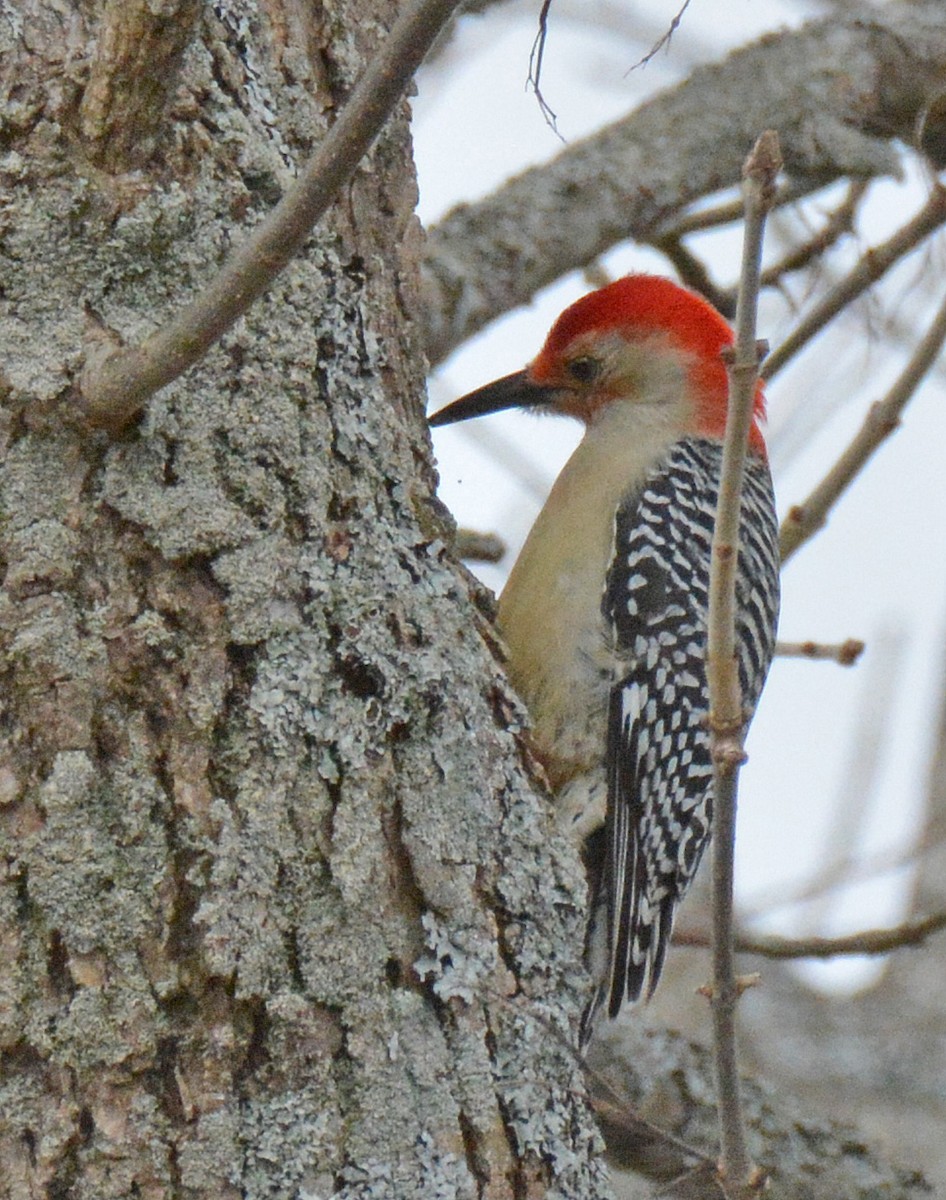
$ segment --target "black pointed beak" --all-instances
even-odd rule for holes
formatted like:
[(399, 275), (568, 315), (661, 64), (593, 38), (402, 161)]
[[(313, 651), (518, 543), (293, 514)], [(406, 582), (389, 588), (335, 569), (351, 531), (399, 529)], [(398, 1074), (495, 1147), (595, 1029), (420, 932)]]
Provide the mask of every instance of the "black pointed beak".
[(536, 383), (529, 379), (527, 372), (523, 370), (506, 376), (469, 393), (453, 402), (429, 418), (429, 425), (435, 427), (453, 423), (515, 407), (532, 408), (549, 404), (553, 401), (557, 388)]

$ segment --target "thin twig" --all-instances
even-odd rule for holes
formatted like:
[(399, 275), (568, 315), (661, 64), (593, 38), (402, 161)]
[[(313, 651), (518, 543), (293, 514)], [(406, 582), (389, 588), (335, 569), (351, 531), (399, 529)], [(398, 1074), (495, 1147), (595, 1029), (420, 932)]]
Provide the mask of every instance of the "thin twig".
[(689, 5), (692, 0), (684, 0), (684, 3), (672, 19), (668, 28), (645, 55), (629, 69), (628, 74), (651, 61), (661, 49), (668, 47)]
[(753, 1196), (759, 1179), (748, 1154), (741, 1103), (735, 1037), (735, 1010), (739, 992), (733, 961), (733, 870), (738, 769), (743, 759), (743, 717), (735, 641), (735, 592), (743, 475), (758, 376), (759, 354), (755, 329), (764, 223), (775, 196), (774, 180), (781, 165), (777, 134), (769, 130), (759, 138), (744, 167), (745, 229), (741, 276), (735, 326), (735, 343), (729, 365), (730, 391), (716, 519), (712, 541), (707, 648), (707, 677), (710, 699), (709, 721), (714, 769), (713, 867), (713, 983), (711, 1000), (721, 1149), (720, 1180), (729, 1197)]
[[(899, 949), (919, 945), (929, 937), (946, 929), (946, 911), (924, 918), (906, 922), (894, 927), (865, 930), (853, 934), (831, 938), (819, 937), (796, 938), (742, 934), (735, 937), (735, 949), (741, 953), (749, 953), (772, 959), (796, 959), (809, 958), (826, 959), (845, 956), (872, 956), (885, 955)], [(672, 940), (674, 945), (705, 948), (711, 944), (711, 935), (704, 930), (675, 930)]]
[(118, 431), (136, 419), (148, 397), (192, 366), (270, 286), (277, 275), (298, 252), (315, 223), (351, 176), (398, 102), (435, 39), (461, 0), (416, 0), (398, 16), (338, 118), (298, 178), (271, 213), (238, 248), (207, 287), (140, 346), (90, 355), (81, 384), (85, 411), (92, 424)]
[(711, 1170), (715, 1165), (712, 1158), (641, 1117), (630, 1104), (622, 1100), (614, 1102), (592, 1092), (590, 1099), (598, 1125), (607, 1147), (609, 1159), (612, 1163), (653, 1179), (665, 1179), (669, 1169), (678, 1173), (701, 1165)]
[(855, 665), (865, 648), (865, 642), (851, 638), (839, 643), (829, 644), (812, 641), (793, 642), (777, 641), (774, 654), (779, 657), (799, 657), (814, 660), (832, 661), (846, 667)]
[(843, 236), (853, 231), (854, 221), (858, 206), (868, 190), (869, 182), (865, 180), (856, 180), (849, 187), (842, 202), (829, 214), (822, 227), (806, 240), (789, 251), (780, 259), (762, 272), (761, 287), (775, 286), (785, 275), (806, 268), (813, 259), (820, 257)]
[[(823, 227), (803, 243), (787, 253), (777, 263), (763, 271), (760, 278), (760, 288), (776, 286), (787, 273), (799, 270), (810, 263), (811, 259), (823, 253), (846, 232), (851, 230), (856, 207), (868, 186), (866, 182), (859, 181), (851, 186), (843, 202), (830, 214)], [(724, 315), (730, 318), (734, 315), (736, 302), (736, 289), (719, 286), (714, 282), (702, 260), (685, 245), (678, 229), (672, 229), (664, 235), (651, 239), (651, 244), (667, 256), (683, 282), (703, 295)], [(718, 217), (726, 216), (730, 221), (741, 215), (742, 206), (740, 201), (716, 210)]]
[[(744, 204), (741, 195), (711, 206), (699, 207), (681, 214), (676, 214), (657, 225), (647, 239), (650, 243), (665, 237), (681, 238), (691, 233), (704, 231), (735, 223), (744, 217)], [(793, 203), (811, 194), (813, 188), (797, 183), (782, 184), (777, 190), (773, 209)]]
[(686, 246), (680, 238), (675, 235), (669, 235), (651, 243), (666, 256), (676, 271), (682, 283), (703, 295), (725, 316), (731, 319), (734, 314), (734, 294), (729, 290), (718, 286), (713, 280), (704, 262)]
[(937, 358), (946, 340), (946, 300), (944, 300), (926, 334), (917, 346), (906, 367), (885, 397), (871, 406), (861, 427), (825, 477), (803, 502), (790, 508), (780, 528), (780, 547), (783, 564), (816, 532), (824, 526), (831, 509), (884, 440), (898, 428), (901, 414)]
[(543, 0), (539, 16), (538, 29), (530, 54), (527, 86), (531, 87), (547, 125), (563, 141), (557, 127), (557, 116), (546, 101), (541, 90), (541, 77), (548, 34), (548, 18), (552, 0)]
[(926, 203), (916, 216), (887, 241), (874, 249), (866, 251), (857, 264), (806, 316), (782, 345), (770, 354), (763, 365), (761, 373), (763, 379), (770, 380), (835, 316), (877, 281), (897, 262), (946, 221), (946, 187), (936, 182)]
[(596, 258), (582, 267), (582, 276), (589, 287), (597, 289), (605, 286), (612, 282), (614, 278), (605, 267), (601, 260)]

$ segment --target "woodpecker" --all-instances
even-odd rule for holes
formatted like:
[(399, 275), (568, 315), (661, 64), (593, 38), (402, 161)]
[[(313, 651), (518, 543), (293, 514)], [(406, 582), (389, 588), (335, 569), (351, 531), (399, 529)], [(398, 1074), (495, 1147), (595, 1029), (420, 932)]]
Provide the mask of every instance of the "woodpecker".
[[(602, 1007), (613, 1019), (626, 1001), (651, 998), (661, 974), (677, 906), (692, 881), (710, 836), (713, 790), (705, 663), (710, 555), (728, 400), (728, 377), (721, 353), (734, 339), (727, 321), (699, 295), (657, 276), (630, 275), (585, 296), (562, 312), (532, 364), (460, 398), (432, 417), (435, 427), (512, 407), (568, 415), (584, 423), (584, 437), (555, 482), (500, 595), (497, 620), (508, 649), (508, 675), (530, 712), (535, 750), (548, 773), (560, 821), (584, 848), (592, 901), (586, 952), (596, 988), (582, 1024), (585, 1042)], [(747, 723), (758, 700), (773, 653), (779, 600), (777, 520), (763, 435), (764, 396), (757, 388), (742, 497), (737, 584), (738, 668)]]

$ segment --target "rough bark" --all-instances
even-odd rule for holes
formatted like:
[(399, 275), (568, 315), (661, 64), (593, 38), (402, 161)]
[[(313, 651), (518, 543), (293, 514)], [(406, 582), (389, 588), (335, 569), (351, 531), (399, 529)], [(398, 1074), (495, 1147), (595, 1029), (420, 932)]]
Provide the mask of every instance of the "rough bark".
[(195, 369), (152, 401), (142, 427), (115, 444), (82, 428), (71, 402), (85, 337), (142, 338), (211, 273), (232, 242), (268, 208), (332, 118), (395, 7), (381, 0), (250, 3), (128, 5), (34, 1), (0, 8), (3, 216), (0, 258), (3, 397), (0, 490), (2, 729), (0, 748), (0, 1197), (107, 1197), (606, 1196), (569, 1035), (579, 1001), (583, 886), (573, 854), (553, 836), (520, 764), (520, 712), (504, 684), (471, 589), (447, 559), (422, 420), (423, 356), (416, 337), (418, 239), (405, 110), (399, 111), (348, 190), (265, 300)]
[[(139, 341), (211, 274), (234, 240), (266, 212), (337, 111), (394, 9), (383, 1), (162, 3), (0, 3), (0, 450), (0, 672), (0, 1198), (317, 1197), (607, 1197), (570, 1040), (585, 982), (578, 962), (585, 898), (576, 859), (555, 836), (520, 764), (522, 715), (495, 662), (484, 598), (449, 563), (420, 416), (422, 383), (416, 268), (419, 250), (405, 111), (399, 112), (356, 179), (267, 298), (195, 369), (152, 401), (143, 425), (118, 443), (84, 429), (72, 401), (84, 347), (103, 337)], [(706, 1121), (682, 1100), (706, 1098), (699, 1056), (664, 1041), (650, 1057), (640, 1050), (638, 1103), (672, 1126), (653, 1081), (677, 1072), (676, 1116)], [(864, 1155), (885, 1195), (907, 1194), (914, 1184)], [(766, 1106), (769, 1139), (796, 1119)]]
[[(639, 1019), (610, 1027), (593, 1050), (591, 1088), (597, 1098), (612, 1106), (601, 1126), (608, 1142), (616, 1198), (636, 1200), (658, 1195), (671, 1200), (715, 1200), (722, 1196), (715, 1178), (718, 1138), (713, 1064), (710, 1051), (672, 1031), (646, 1028)], [(772, 1193), (782, 1200), (873, 1200), (880, 1196), (898, 1200), (921, 1200), (932, 1192), (930, 1186), (918, 1170), (889, 1161), (894, 1148), (886, 1144), (882, 1153), (867, 1141), (859, 1124), (837, 1120), (837, 1108), (821, 1097), (818, 1105), (807, 1104), (784, 1085), (782, 1071), (767, 1076), (780, 1084), (745, 1078), (742, 1089), (750, 1155), (769, 1179)], [(904, 1165), (910, 1157), (899, 1155)]]
[(836, 11), (797, 30), (781, 31), (737, 51), (722, 62), (696, 70), (680, 85), (656, 96), (623, 119), (563, 150), (552, 162), (524, 171), (481, 202), (457, 207), (430, 231), (424, 272), (428, 354), (436, 362), (495, 317), (529, 300), (538, 290), (625, 240), (646, 241), (690, 204), (738, 181), (745, 156), (762, 130), (778, 130), (787, 176), (804, 191), (840, 179), (897, 173), (899, 158), (895, 141), (917, 144), (938, 168), (944, 161), (946, 122), (942, 82), (946, 68), (946, 13), (940, 0), (917, 0)]

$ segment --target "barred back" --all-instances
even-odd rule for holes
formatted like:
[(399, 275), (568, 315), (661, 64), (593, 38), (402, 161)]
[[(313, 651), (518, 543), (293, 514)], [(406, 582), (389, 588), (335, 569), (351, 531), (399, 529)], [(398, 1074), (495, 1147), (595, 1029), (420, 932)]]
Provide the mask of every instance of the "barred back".
[[(610, 1017), (616, 1016), (625, 1001), (653, 995), (664, 962), (676, 907), (692, 881), (710, 836), (713, 790), (705, 664), (710, 555), (722, 454), (721, 443), (691, 437), (677, 442), (638, 491), (625, 497), (615, 517), (615, 548), (601, 606), (619, 667), (611, 689), (608, 725), (608, 798), (604, 857), (596, 909), (607, 907), (607, 960), (599, 965), (599, 988), (586, 1019), (586, 1028), (605, 999)], [(744, 707), (749, 715), (757, 704), (773, 653), (778, 610), (778, 534), (770, 473), (764, 459), (750, 453), (743, 490), (736, 594), (738, 667)]]

